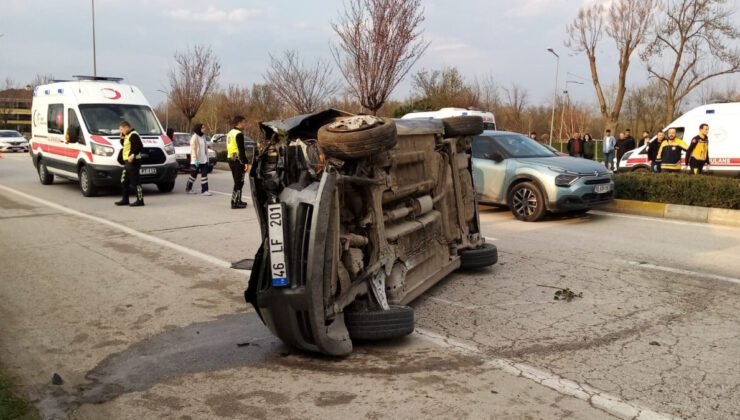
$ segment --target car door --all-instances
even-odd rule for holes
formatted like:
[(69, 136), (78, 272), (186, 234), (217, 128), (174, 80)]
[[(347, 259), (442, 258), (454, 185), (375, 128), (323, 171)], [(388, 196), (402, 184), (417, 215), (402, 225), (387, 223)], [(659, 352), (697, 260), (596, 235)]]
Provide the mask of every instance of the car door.
[(473, 165), (473, 180), (476, 193), (480, 201), (486, 203), (498, 203), (503, 204), (505, 200), (505, 196), (504, 186), (506, 178), (508, 161), (504, 152), (496, 143), (494, 138), (490, 136), (478, 136), (474, 138), (472, 148), (473, 155), (472, 159)]

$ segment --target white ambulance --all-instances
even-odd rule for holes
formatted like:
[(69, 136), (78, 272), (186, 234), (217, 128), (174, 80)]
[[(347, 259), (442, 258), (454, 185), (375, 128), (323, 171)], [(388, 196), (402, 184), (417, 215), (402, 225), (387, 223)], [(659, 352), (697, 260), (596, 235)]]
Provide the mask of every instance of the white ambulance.
[(33, 94), (31, 151), (41, 184), (52, 184), (55, 176), (79, 182), (81, 192), (85, 196), (94, 196), (100, 186), (119, 186), (123, 167), (120, 155), (122, 148), (120, 138), (119, 123), (124, 120), (128, 121), (141, 137), (143, 145), (140, 175), (142, 183), (155, 183), (161, 192), (169, 192), (173, 190), (178, 169), (174, 147), (142, 92), (134, 86), (120, 83), (122, 78), (75, 76), (76, 81), (61, 81), (35, 87)]
[(442, 108), (438, 111), (416, 112), (405, 114), (401, 119), (440, 119), (461, 116), (480, 116), (483, 120), (484, 130), (496, 130), (496, 126), (494, 114), (490, 112), (473, 109), (457, 108), (447, 107), (449, 108)]
[[(677, 137), (683, 139), (688, 146), (692, 138), (699, 134), (699, 126), (704, 123), (709, 124), (709, 168), (704, 171), (712, 174), (733, 177), (740, 177), (740, 103), (722, 103), (702, 105), (689, 111), (668, 125), (664, 130), (667, 134), (668, 128), (675, 128), (677, 132)], [(647, 146), (643, 146), (625, 154), (620, 162), (620, 172), (639, 171), (648, 171)], [(685, 170), (687, 163), (684, 155), (683, 164)]]

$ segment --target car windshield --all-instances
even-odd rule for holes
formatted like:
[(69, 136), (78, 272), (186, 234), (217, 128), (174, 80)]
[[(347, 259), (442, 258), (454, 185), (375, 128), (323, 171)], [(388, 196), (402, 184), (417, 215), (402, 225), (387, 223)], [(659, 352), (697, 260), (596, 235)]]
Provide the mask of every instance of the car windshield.
[(176, 133), (173, 140), (174, 144), (176, 147), (185, 146), (189, 146), (190, 144), (191, 135), (187, 133)]
[(134, 129), (141, 135), (161, 135), (162, 132), (156, 117), (150, 107), (143, 105), (94, 104), (85, 104), (79, 106), (82, 117), (90, 134), (97, 135), (117, 135), (120, 133), (119, 128), (119, 123), (124, 120), (129, 122)]
[(524, 135), (512, 133), (510, 134), (498, 134), (492, 136), (495, 140), (506, 152), (510, 157), (517, 158), (542, 157), (550, 157), (555, 156), (555, 153), (546, 147)]
[(9, 138), (22, 137), (22, 136), (19, 132), (15, 131), (0, 131), (0, 137), (7, 138)]

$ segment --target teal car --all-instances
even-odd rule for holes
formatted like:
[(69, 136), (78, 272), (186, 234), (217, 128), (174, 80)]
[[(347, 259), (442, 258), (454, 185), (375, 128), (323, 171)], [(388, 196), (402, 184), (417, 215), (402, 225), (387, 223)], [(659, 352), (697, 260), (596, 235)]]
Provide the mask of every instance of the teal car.
[(595, 161), (581, 158), (560, 156), (541, 144), (521, 134), (501, 131), (484, 131), (481, 135), (474, 137), (472, 149), (473, 177), (478, 203), (508, 206), (517, 219), (530, 222), (540, 220), (548, 212), (556, 213), (567, 212), (584, 212), (594, 207), (612, 202), (614, 198), (614, 185), (604, 165)]

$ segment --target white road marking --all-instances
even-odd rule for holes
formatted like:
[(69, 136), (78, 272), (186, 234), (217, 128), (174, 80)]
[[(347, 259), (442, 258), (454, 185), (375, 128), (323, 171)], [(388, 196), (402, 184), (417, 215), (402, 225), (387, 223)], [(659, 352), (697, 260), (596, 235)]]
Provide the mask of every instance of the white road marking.
[(708, 279), (728, 282), (736, 284), (740, 284), (740, 279), (718, 275), (710, 274), (675, 268), (662, 266), (641, 262), (617, 259), (616, 262), (625, 263), (633, 266), (683, 275)]
[(427, 299), (438, 302), (446, 304), (452, 306), (470, 310), (474, 310), (480, 308), (477, 306), (466, 305), (458, 302), (450, 301), (445, 299), (432, 296), (428, 296)]
[[(571, 396), (590, 403), (594, 407), (620, 418), (644, 420), (655, 419), (674, 419), (670, 415), (654, 411), (636, 404), (622, 400), (618, 397), (603, 392), (588, 385), (582, 384), (525, 364), (512, 361), (505, 359), (497, 358), (486, 361), (486, 365), (503, 371), (514, 376), (526, 378), (551, 389), (561, 394)], [(426, 340), (442, 347), (459, 351), (477, 356), (484, 356), (483, 352), (475, 346), (458, 341), (449, 337), (443, 336), (428, 330), (416, 328), (414, 334)]]
[(487, 241), (491, 241), (491, 242), (499, 240), (497, 238), (489, 237), (487, 236), (483, 238)]
[[(198, 258), (213, 265), (224, 268), (231, 268), (231, 263), (221, 259), (180, 245), (136, 230), (115, 222), (99, 217), (88, 214), (54, 203), (22, 192), (6, 186), (0, 185), (0, 189), (57, 210), (72, 215), (90, 220), (107, 226), (155, 244), (166, 247), (190, 256)], [(249, 275), (249, 270), (239, 270), (245, 272)]]
[[(221, 192), (212, 190), (209, 190), (214, 194), (225, 196), (229, 196), (229, 197), (233, 194)], [(246, 196), (242, 196), (243, 200), (247, 202), (252, 202), (251, 197)]]

